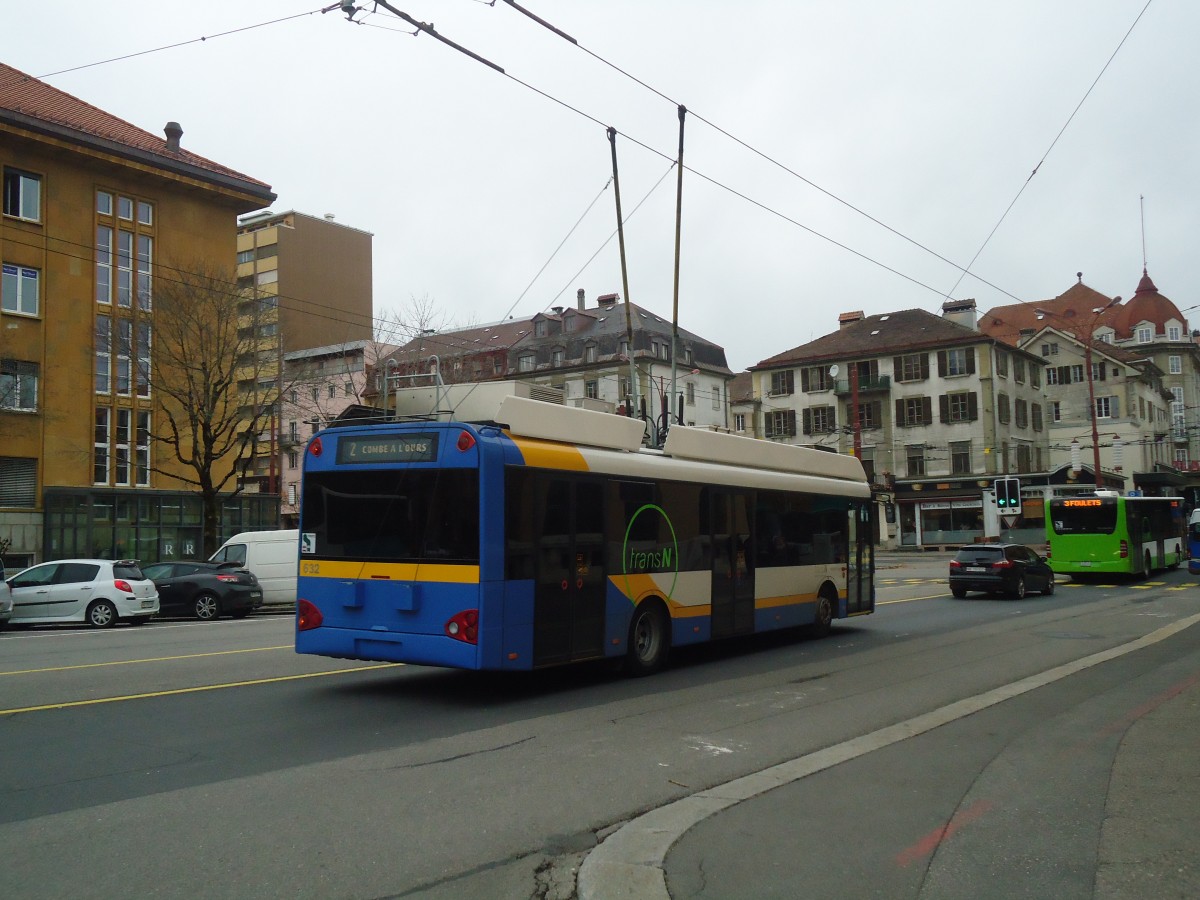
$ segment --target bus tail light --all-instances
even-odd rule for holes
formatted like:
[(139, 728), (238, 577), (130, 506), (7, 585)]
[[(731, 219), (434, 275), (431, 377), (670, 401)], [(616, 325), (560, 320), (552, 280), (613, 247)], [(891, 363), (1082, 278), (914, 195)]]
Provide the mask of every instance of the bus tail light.
[(308, 446), (308, 452), (315, 457), (320, 457), (323, 451), (322, 441), (318, 436), (310, 442)]
[(297, 631), (303, 631), (310, 630), (321, 626), (323, 622), (323, 617), (320, 611), (314, 604), (309, 601), (304, 599), (300, 599), (297, 608)]
[(471, 644), (476, 644), (478, 636), (478, 610), (470, 609), (458, 613), (448, 620), (445, 626), (445, 632), (450, 637)]
[(1119, 550), (1120, 548), (1120, 558), (1124, 559), (1128, 558), (1129, 554), (1128, 549), (1128, 542), (1125, 540), (1121, 540)]
[(474, 447), (476, 442), (473, 435), (466, 431), (461, 431), (456, 444), (458, 450), (464, 452)]

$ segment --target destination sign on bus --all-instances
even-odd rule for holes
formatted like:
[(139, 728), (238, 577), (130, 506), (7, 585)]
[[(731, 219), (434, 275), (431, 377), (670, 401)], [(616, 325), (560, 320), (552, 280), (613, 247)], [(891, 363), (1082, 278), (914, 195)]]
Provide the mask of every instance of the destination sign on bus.
[(1103, 499), (1067, 499), (1063, 501), (1062, 505), (1066, 507), (1098, 507), (1103, 505)]
[(337, 464), (363, 464), (409, 462), (433, 462), (437, 460), (438, 438), (437, 433), (382, 436), (344, 436), (338, 439)]

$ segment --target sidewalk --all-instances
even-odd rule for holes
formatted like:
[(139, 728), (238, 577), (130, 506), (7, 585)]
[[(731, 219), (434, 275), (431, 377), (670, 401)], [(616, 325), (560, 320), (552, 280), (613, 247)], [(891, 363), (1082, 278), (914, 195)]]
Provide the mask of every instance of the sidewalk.
[[(580, 866), (577, 887), (580, 900), (635, 898), (642, 900), (682, 900), (694, 896), (793, 897), (804, 891), (787, 859), (776, 859), (766, 847), (779, 847), (768, 839), (788, 834), (799, 840), (797, 810), (803, 809), (803, 778), (867, 755), (916, 734), (941, 727), (936, 721), (912, 721), (894, 726), (901, 733), (885, 735), (889, 728), (687, 797), (635, 819), (607, 837)], [(1095, 862), (1093, 897), (1105, 900), (1200, 897), (1200, 689), (1199, 672), (1132, 711), (1112, 763)], [(675, 883), (688, 893), (670, 894), (666, 886), (673, 871)], [(699, 878), (704, 893), (691, 891)]]

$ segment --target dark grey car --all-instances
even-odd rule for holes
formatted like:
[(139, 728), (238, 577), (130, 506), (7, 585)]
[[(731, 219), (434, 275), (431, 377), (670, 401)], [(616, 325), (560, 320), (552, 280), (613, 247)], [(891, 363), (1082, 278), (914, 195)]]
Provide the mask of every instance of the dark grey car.
[(153, 580), (158, 589), (161, 615), (187, 615), (207, 622), (226, 614), (240, 619), (263, 604), (263, 592), (255, 576), (243, 568), (197, 561), (158, 562), (143, 568), (145, 575)]
[(1044, 558), (1034, 551), (1021, 544), (990, 543), (971, 545), (961, 548), (949, 565), (949, 583), (953, 595), (958, 598), (964, 598), (969, 590), (1005, 594), (1021, 599), (1034, 590), (1049, 595), (1055, 592), (1055, 574)]

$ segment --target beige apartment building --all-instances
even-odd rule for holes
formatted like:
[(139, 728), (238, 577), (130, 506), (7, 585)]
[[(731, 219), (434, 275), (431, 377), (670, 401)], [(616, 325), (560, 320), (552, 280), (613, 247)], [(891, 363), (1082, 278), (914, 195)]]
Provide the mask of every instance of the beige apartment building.
[[(259, 359), (255, 375), (238, 385), (246, 406), (275, 405), (295, 391), (312, 387), (293, 385), (284, 363), (288, 355), (315, 348), (360, 346), (373, 339), (372, 233), (338, 223), (332, 215), (318, 217), (295, 211), (276, 213), (268, 210), (239, 219), (237, 241), (237, 271), (239, 287), (254, 301), (255, 317), (244, 324), (256, 334)], [(282, 473), (285, 469), (291, 444), (287, 423), (292, 419), (277, 411), (270, 419), (267, 429), (255, 437), (253, 458), (243, 474), (244, 491), (283, 495)]]

